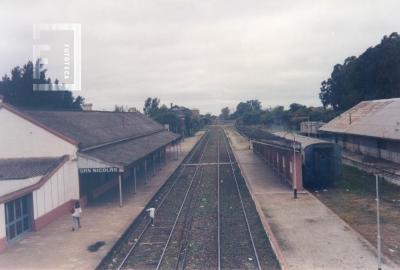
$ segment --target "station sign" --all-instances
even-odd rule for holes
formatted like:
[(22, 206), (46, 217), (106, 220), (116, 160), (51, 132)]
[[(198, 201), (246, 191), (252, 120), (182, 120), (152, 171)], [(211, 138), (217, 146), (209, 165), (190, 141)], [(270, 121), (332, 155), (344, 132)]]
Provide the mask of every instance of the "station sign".
[(117, 173), (119, 172), (119, 168), (115, 167), (106, 167), (102, 168), (81, 168), (79, 169), (79, 173), (83, 174), (100, 173)]

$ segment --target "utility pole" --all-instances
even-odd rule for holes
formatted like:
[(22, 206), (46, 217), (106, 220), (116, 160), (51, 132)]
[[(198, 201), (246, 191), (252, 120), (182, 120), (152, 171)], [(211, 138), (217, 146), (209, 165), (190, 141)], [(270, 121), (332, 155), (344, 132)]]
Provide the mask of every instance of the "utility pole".
[(380, 175), (376, 174), (376, 197), (377, 215), (377, 243), (378, 261), (378, 270), (381, 270), (381, 239), (380, 224), (380, 220), (379, 201), (379, 176)]
[(297, 199), (297, 182), (296, 165), (296, 143), (295, 134), (293, 134), (293, 198), (296, 199)]

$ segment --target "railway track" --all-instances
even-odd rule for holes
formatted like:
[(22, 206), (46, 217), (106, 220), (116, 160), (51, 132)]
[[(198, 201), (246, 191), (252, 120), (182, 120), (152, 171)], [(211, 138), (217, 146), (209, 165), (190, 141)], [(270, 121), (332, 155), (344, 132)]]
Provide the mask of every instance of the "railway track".
[(175, 181), (167, 181), (167, 187), (163, 187), (159, 195), (149, 204), (157, 209), (154, 227), (150, 226), (149, 221), (144, 214), (138, 217), (130, 230), (122, 236), (119, 242), (102, 262), (98, 269), (226, 269), (279, 269), (279, 265), (271, 248), (258, 216), (253, 202), (235, 161), (225, 134), (221, 128), (214, 127), (202, 140), (174, 176)]
[[(166, 249), (170, 242), (172, 235), (175, 230), (178, 221), (187, 200), (191, 195), (190, 191), (194, 185), (200, 167), (195, 167), (186, 169), (188, 171), (186, 181), (179, 181), (173, 188), (157, 211), (157, 216), (155, 220), (155, 226), (150, 226), (148, 225), (137, 240), (137, 243), (133, 249), (127, 254), (122, 262), (117, 269), (127, 269), (131, 268), (146, 269), (159, 269), (162, 261), (164, 258)], [(204, 147), (201, 151), (200, 162), (202, 161), (208, 143), (208, 139)]]
[[(254, 252), (253, 254), (257, 257), (256, 260), (249, 256), (248, 261), (254, 263), (248, 267), (253, 270), (255, 267), (259, 269), (280, 269), (279, 263), (273, 251), (267, 235), (264, 229), (252, 198), (237, 162), (234, 161), (234, 156), (224, 131), (223, 132), (224, 143), (226, 148), (226, 153), (230, 161), (230, 170), (232, 174), (231, 180), (231, 184), (234, 184), (233, 189), (236, 189), (237, 193), (240, 197), (240, 206), (245, 216), (247, 231), (251, 241), (251, 248)], [(238, 269), (237, 265), (233, 264), (228, 261), (228, 269), (233, 268)], [(247, 267), (243, 266), (239, 269), (244, 269)], [(251, 255), (251, 252), (247, 253)], [(242, 261), (244, 261), (244, 256)]]
[[(136, 250), (140, 241), (150, 226), (150, 221), (144, 211), (135, 220), (133, 223), (125, 232), (117, 242), (112, 249), (103, 259), (98, 266), (97, 269), (122, 269), (130, 255)], [(180, 183), (191, 178), (194, 172), (193, 168), (187, 167), (179, 167), (155, 196), (148, 205), (156, 208), (157, 212), (164, 204), (166, 200), (174, 189)], [(205, 145), (208, 141), (208, 133), (206, 133), (200, 141), (196, 145), (184, 162), (198, 162), (203, 151)]]
[(257, 250), (254, 243), (253, 234), (250, 227), (246, 211), (239, 186), (237, 180), (233, 164), (233, 160), (225, 136), (222, 130), (220, 138), (225, 149), (223, 159), (227, 159), (230, 165), (221, 165), (220, 190), (221, 212), (221, 248), (220, 246), (221, 254), (220, 268), (227, 269), (231, 269), (235, 268), (242, 269), (262, 269), (259, 259)]

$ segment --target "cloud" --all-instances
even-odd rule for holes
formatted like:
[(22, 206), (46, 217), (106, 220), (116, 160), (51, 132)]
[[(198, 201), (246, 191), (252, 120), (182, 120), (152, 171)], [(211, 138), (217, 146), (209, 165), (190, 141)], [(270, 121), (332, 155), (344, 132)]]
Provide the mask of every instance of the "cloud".
[(383, 4), (376, 1), (268, 1), (264, 0), (254, 1), (185, 1), (181, 0), (167, 1), (99, 1), (94, 2), (73, 0), (63, 1), (38, 0), (21, 4), (16, 1), (3, 1), (0, 13), (0, 22), (5, 25), (0, 46), (0, 74), (8, 73), (10, 68), (32, 58), (32, 24), (37, 23), (82, 23), (82, 74), (83, 90), (81, 94), (98, 109), (111, 109), (116, 103), (141, 108), (147, 96), (159, 96), (164, 104), (174, 103), (200, 108), (202, 112), (218, 113), (223, 106), (235, 107), (238, 101), (257, 98), (261, 100), (264, 106), (287, 105), (293, 102), (299, 102), (311, 105), (319, 105), (318, 94), (321, 81), (328, 78), (334, 64), (341, 62), (348, 56), (361, 54), (365, 49), (378, 43), (383, 35), (396, 31), (399, 22), (396, 12), (400, 6), (397, 1), (387, 1)]

